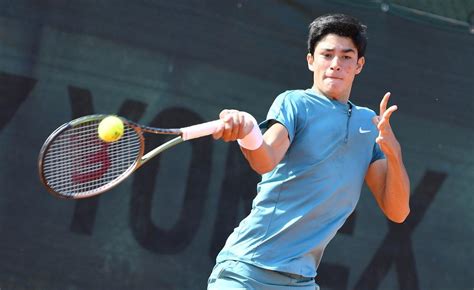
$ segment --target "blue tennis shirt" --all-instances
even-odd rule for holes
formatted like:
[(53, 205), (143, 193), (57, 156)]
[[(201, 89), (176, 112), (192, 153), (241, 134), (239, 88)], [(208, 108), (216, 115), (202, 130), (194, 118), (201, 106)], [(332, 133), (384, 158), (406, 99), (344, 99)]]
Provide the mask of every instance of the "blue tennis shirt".
[(275, 120), (284, 125), (288, 131), (290, 142), (290, 147), (280, 163), (270, 172), (262, 175), (262, 180), (257, 186), (257, 194), (252, 204), (251, 212), (232, 233), (217, 258), (218, 263), (227, 260), (239, 260), (262, 268), (312, 277), (316, 276), (316, 271), (326, 246), (353, 211), (358, 201), (366, 172), (371, 162), (384, 157), (375, 141), (378, 134), (377, 128), (372, 122), (372, 117), (376, 115), (372, 110), (349, 103), (344, 104), (319, 95), (313, 89), (286, 91), (276, 98), (267, 115), (267, 121)]

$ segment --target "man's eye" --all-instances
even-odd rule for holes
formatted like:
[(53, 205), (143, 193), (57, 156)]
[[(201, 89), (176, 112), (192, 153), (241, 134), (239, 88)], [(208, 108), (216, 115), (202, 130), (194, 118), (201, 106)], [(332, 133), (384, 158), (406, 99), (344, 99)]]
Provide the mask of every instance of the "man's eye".
[(343, 58), (348, 60), (352, 58), (351, 56), (343, 56), (345, 57)]

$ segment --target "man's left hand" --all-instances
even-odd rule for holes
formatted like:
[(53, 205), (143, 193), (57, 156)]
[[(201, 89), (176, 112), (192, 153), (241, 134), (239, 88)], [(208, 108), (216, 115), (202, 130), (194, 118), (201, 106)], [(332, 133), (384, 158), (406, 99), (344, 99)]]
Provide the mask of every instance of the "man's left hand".
[(381, 149), (387, 157), (399, 154), (400, 150), (400, 145), (395, 136), (391, 127), (390, 122), (390, 118), (393, 112), (397, 110), (398, 106), (394, 105), (391, 106), (387, 109), (388, 102), (391, 94), (388, 91), (384, 96), (380, 104), (380, 110), (379, 115), (374, 117), (373, 120), (379, 131), (379, 135), (376, 139), (376, 143), (378, 143)]

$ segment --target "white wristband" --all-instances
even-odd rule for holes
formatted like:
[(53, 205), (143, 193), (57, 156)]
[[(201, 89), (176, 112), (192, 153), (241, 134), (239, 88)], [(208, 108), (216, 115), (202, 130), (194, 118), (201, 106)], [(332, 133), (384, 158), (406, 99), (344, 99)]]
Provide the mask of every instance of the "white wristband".
[(248, 133), (244, 138), (236, 140), (241, 147), (251, 150), (255, 150), (259, 148), (262, 145), (263, 141), (263, 137), (260, 129), (257, 122), (253, 116), (247, 113), (245, 113), (245, 117), (250, 119), (254, 125), (251, 132)]

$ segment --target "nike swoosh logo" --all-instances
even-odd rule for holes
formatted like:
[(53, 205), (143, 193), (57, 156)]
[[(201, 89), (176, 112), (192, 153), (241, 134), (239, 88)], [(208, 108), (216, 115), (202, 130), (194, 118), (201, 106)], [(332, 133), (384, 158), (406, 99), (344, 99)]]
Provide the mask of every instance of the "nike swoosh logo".
[(362, 127), (359, 127), (359, 133), (363, 134), (368, 133), (372, 132), (370, 131), (372, 130), (363, 130)]

